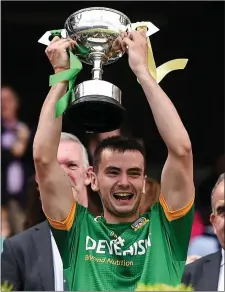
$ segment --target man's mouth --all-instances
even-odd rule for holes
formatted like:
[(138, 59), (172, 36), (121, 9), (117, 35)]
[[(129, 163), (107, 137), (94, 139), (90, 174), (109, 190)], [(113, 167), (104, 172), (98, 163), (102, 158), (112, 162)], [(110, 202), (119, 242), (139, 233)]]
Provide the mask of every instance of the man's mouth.
[(129, 193), (115, 193), (117, 194), (113, 194), (114, 198), (117, 200), (131, 200), (132, 199), (134, 195)]

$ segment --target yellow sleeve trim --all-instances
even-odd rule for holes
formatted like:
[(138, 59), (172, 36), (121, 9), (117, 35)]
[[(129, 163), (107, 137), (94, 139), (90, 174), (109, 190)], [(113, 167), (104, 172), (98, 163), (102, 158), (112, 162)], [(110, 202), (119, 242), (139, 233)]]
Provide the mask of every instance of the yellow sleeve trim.
[(64, 230), (69, 231), (73, 224), (74, 219), (75, 215), (76, 207), (76, 203), (74, 202), (68, 216), (67, 217), (64, 221), (57, 221), (52, 219), (47, 216), (46, 215), (48, 222), (49, 220), (50, 225), (55, 229), (60, 230)]
[(194, 195), (191, 201), (184, 207), (178, 210), (172, 211), (169, 208), (162, 194), (160, 194), (159, 199), (159, 201), (161, 205), (162, 206), (167, 219), (170, 221), (178, 219), (183, 217), (189, 212), (193, 205), (194, 201)]

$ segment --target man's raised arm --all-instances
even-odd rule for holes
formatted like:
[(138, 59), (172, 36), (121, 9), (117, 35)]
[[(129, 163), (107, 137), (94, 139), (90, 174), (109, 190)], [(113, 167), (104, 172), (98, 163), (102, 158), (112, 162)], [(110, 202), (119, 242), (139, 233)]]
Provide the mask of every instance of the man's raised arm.
[[(33, 155), (38, 182), (40, 190), (42, 204), (45, 214), (53, 220), (62, 221), (66, 219), (70, 212), (74, 200), (71, 185), (68, 177), (66, 173), (59, 164), (57, 158), (57, 153), (60, 140), (62, 125), (62, 116), (56, 118), (56, 102), (67, 92), (67, 82), (60, 82), (51, 88), (46, 98), (41, 111), (37, 131), (34, 140), (33, 151)], [(68, 69), (69, 65), (69, 58), (66, 49), (73, 47), (73, 41), (66, 39), (61, 40), (56, 36), (45, 51), (56, 73)]]
[(150, 74), (147, 65), (147, 44), (145, 32), (132, 31), (128, 37), (123, 38), (123, 42), (128, 46), (129, 64), (134, 73), (137, 77), (144, 91), (154, 117), (155, 122), (160, 134), (166, 145), (168, 150), (168, 157), (164, 166), (161, 179), (161, 190), (164, 202), (171, 212), (179, 210), (187, 206), (193, 201), (194, 197), (193, 168), (193, 163), (191, 143), (187, 132), (174, 106), (171, 101)]

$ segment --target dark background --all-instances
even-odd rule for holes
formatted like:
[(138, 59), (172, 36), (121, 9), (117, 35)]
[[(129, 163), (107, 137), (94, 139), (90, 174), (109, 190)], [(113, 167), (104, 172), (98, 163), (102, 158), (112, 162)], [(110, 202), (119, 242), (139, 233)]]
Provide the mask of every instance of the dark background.
[[(183, 70), (175, 71), (166, 76), (160, 84), (175, 105), (190, 136), (193, 148), (195, 165), (208, 166), (216, 157), (224, 152), (224, 2), (143, 2), (139, 1), (109, 2), (48, 1), (34, 2), (6, 2), (2, 1), (2, 82), (14, 86), (21, 96), (22, 106), (20, 113), (21, 119), (27, 122), (35, 131), (41, 107), (49, 88), (49, 75), (54, 73), (44, 52), (45, 46), (36, 42), (47, 30), (63, 28), (64, 22), (69, 15), (80, 9), (95, 6), (103, 6), (119, 10), (128, 16), (132, 22), (141, 21), (151, 21), (161, 30), (151, 37), (151, 41), (157, 66), (167, 61), (177, 58), (189, 58), (188, 66)], [(122, 90), (122, 102), (129, 114), (129, 124), (134, 135), (143, 138), (147, 149), (149, 162), (162, 164), (166, 157), (166, 149), (158, 133), (149, 107), (140, 86), (137, 82), (127, 63), (127, 56), (125, 56), (116, 63), (104, 68), (103, 79), (112, 82)], [(91, 79), (91, 67), (85, 65), (77, 80), (77, 84), (85, 80)]]

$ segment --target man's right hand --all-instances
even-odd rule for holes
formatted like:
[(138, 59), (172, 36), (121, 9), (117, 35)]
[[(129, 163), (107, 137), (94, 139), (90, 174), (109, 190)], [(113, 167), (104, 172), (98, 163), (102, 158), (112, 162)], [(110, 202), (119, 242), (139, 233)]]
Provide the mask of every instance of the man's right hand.
[[(68, 81), (62, 81), (52, 86), (43, 104), (36, 133), (34, 140), (33, 151), (33, 156), (40, 192), (43, 209), (46, 215), (56, 221), (63, 221), (68, 215), (71, 209), (74, 200), (71, 185), (68, 176), (59, 164), (57, 158), (59, 144), (62, 127), (62, 116), (56, 117), (56, 105), (59, 99), (67, 93)], [(66, 50), (73, 48), (75, 42), (69, 39), (61, 39), (58, 37), (54, 37), (54, 38), (46, 49), (46, 53), (56, 73), (69, 69), (69, 55)]]
[(54, 69), (55, 73), (66, 70), (70, 68), (69, 61), (69, 56), (67, 50), (68, 49), (72, 50), (76, 44), (76, 42), (71, 39), (67, 38), (65, 39), (61, 39), (57, 36), (52, 39), (52, 40), (49, 45), (46, 49), (45, 52)]

